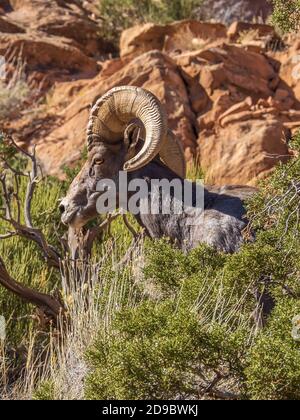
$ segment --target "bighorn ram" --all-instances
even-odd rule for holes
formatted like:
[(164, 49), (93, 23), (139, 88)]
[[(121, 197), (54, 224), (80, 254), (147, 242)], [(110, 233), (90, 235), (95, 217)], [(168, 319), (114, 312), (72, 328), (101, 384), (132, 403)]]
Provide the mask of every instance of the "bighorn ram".
[[(117, 195), (120, 190), (118, 185), (119, 171), (127, 171), (129, 180), (143, 179), (148, 183), (154, 179), (180, 180), (183, 185), (186, 171), (184, 156), (180, 143), (167, 127), (167, 119), (163, 108), (156, 96), (141, 88), (124, 86), (112, 89), (95, 103), (91, 111), (87, 132), (88, 160), (72, 183), (66, 197), (61, 201), (60, 208), (63, 222), (78, 229), (97, 216), (96, 203), (100, 193), (96, 189), (98, 181), (105, 178), (115, 181), (117, 188)], [(136, 219), (150, 237), (155, 238), (166, 236), (173, 240), (183, 249), (191, 249), (204, 242), (224, 252), (235, 252), (243, 241), (243, 229), (247, 226), (244, 218), (245, 210), (242, 201), (254, 191), (247, 187), (227, 187), (217, 189), (204, 189), (204, 208), (200, 213), (196, 212), (191, 224), (191, 214), (137, 214)], [(150, 200), (151, 193), (143, 199)]]

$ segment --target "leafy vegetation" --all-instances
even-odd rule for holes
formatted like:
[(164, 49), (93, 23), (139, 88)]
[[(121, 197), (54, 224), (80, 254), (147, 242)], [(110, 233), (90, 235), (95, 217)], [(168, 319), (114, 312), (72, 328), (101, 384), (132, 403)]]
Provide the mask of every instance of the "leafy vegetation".
[(291, 319), (300, 314), (300, 301), (290, 300), (285, 298), (280, 300), (275, 308), (269, 321), (267, 330), (259, 335), (249, 355), (249, 364), (246, 370), (247, 383), (250, 395), (255, 399), (263, 399), (272, 400), (281, 399), (300, 400), (300, 395), (299, 379), (300, 377), (299, 352), (300, 350), (299, 341), (297, 342), (290, 332), (291, 324)]
[(272, 18), (273, 23), (283, 32), (296, 31), (299, 29), (300, 15), (300, 0), (272, 0), (274, 7), (274, 12)]
[[(185, 255), (165, 239), (155, 241), (141, 240), (134, 245), (132, 254), (127, 254), (133, 239), (121, 220), (115, 220), (110, 234), (106, 234), (95, 246), (93, 259), (89, 267), (89, 288), (79, 288), (74, 275), (73, 285), (65, 286), (65, 270), (71, 270), (67, 264), (61, 272), (46, 267), (36, 246), (32, 243), (16, 237), (0, 241), (0, 254), (7, 264), (9, 271), (16, 279), (41, 291), (50, 291), (57, 287), (61, 288), (72, 322), (62, 345), (53, 347), (53, 337), (42, 334), (31, 342), (36, 323), (31, 317), (32, 309), (4, 290), (0, 291), (1, 313), (9, 320), (6, 347), (25, 345), (29, 377), (35, 371), (27, 398), (44, 399), (84, 398), (88, 399), (125, 398), (133, 399), (202, 398), (237, 399), (300, 399), (300, 333), (299, 329), (300, 301), (300, 233), (299, 229), (300, 195), (300, 134), (291, 143), (295, 157), (286, 164), (280, 164), (271, 176), (261, 184), (259, 192), (248, 202), (248, 215), (251, 227), (256, 233), (256, 241), (246, 243), (238, 253), (231, 255), (219, 253), (204, 245)], [(49, 242), (56, 246), (63, 232), (57, 209), (57, 200), (64, 192), (65, 184), (53, 179), (45, 179), (37, 188), (33, 203), (34, 224), (42, 227)], [(39, 373), (28, 361), (29, 356), (34, 361), (32, 346), (35, 354), (49, 352), (52, 356), (43, 363), (43, 372)], [(11, 165), (25, 166), (3, 143), (1, 151), (9, 157)], [(21, 183), (20, 189), (24, 197), (25, 185)], [(1, 232), (5, 231), (5, 224), (1, 220)]]
[[(261, 185), (260, 192), (248, 203), (251, 225), (256, 231), (256, 241), (244, 245), (240, 252), (234, 255), (223, 255), (203, 246), (186, 255), (175, 249), (165, 239), (145, 244), (144, 253), (143, 281), (138, 285), (144, 290), (144, 300), (135, 308), (119, 311), (108, 332), (100, 330), (97, 339), (87, 353), (87, 358), (91, 371), (86, 378), (86, 399), (183, 398), (204, 398), (208, 395), (219, 398), (256, 399), (299, 399), (300, 379), (299, 371), (300, 355), (300, 337), (297, 318), (300, 314), (299, 263), (300, 244), (299, 239), (299, 158), (295, 158), (286, 165), (280, 165), (271, 177)], [(296, 155), (300, 149), (300, 136), (296, 136), (293, 145)], [(294, 324), (296, 334), (292, 334)]]
[(164, 24), (183, 19), (190, 18), (194, 9), (201, 4), (201, 0), (174, 0), (170, 1), (166, 0), (141, 0), (137, 2), (133, 0), (101, 0), (99, 4), (99, 8), (101, 15), (104, 19), (102, 29), (103, 33), (117, 43), (121, 32), (125, 29), (136, 24), (151, 22), (160, 24)]

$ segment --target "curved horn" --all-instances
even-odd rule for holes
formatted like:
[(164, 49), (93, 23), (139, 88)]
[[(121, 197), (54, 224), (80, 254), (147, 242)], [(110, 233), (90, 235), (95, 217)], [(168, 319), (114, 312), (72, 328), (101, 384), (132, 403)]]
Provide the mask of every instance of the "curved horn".
[(113, 143), (123, 140), (126, 128), (131, 121), (138, 118), (144, 126), (146, 135), (144, 144), (141, 150), (124, 164), (124, 170), (131, 171), (138, 169), (144, 166), (154, 158), (159, 152), (167, 132), (167, 117), (158, 99), (150, 92), (140, 88), (129, 86), (125, 86), (112, 89), (99, 99), (92, 108), (88, 125), (87, 133), (88, 151), (99, 141)]
[(181, 143), (171, 130), (168, 130), (166, 138), (164, 143), (159, 153), (161, 158), (168, 167), (175, 173), (185, 180), (186, 176), (186, 163), (183, 148)]

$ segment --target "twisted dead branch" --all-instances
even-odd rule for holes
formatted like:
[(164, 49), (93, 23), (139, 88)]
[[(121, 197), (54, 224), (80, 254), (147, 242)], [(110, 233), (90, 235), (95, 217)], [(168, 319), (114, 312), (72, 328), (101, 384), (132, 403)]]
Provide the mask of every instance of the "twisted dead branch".
[[(40, 249), (48, 265), (55, 268), (59, 269), (59, 263), (61, 256), (59, 252), (52, 246), (46, 240), (42, 230), (33, 226), (31, 212), (31, 206), (32, 200), (36, 186), (39, 181), (38, 174), (38, 166), (36, 157), (35, 148), (33, 148), (33, 152), (29, 153), (20, 148), (10, 136), (5, 138), (7, 145), (13, 148), (21, 155), (25, 156), (31, 163), (31, 171), (27, 173), (14, 169), (4, 157), (1, 157), (4, 169), (8, 170), (14, 181), (14, 186), (8, 185), (7, 170), (0, 174), (0, 184), (2, 188), (3, 196), (3, 201), (4, 207), (1, 209), (3, 214), (0, 213), (0, 218), (13, 228), (0, 236), (0, 239), (6, 239), (16, 235), (32, 241), (36, 243)], [(21, 223), (22, 210), (21, 201), (19, 193), (20, 176), (28, 178), (25, 202), (23, 211), (24, 215), (25, 224)], [(15, 215), (13, 211), (14, 202), (16, 205)]]
[[(20, 148), (12, 137), (5, 136), (4, 141), (6, 146), (12, 149), (14, 153), (26, 158), (30, 164), (29, 172), (14, 168), (5, 154), (0, 157), (0, 190), (2, 190), (2, 208), (0, 208), (0, 220), (4, 221), (7, 228), (5, 232), (0, 235), (0, 240), (5, 240), (15, 236), (19, 236), (35, 243), (39, 248), (48, 266), (60, 270), (62, 261), (66, 259), (74, 265), (77, 279), (79, 283), (84, 282), (85, 265), (89, 263), (91, 257), (93, 245), (96, 240), (102, 237), (103, 233), (110, 228), (112, 222), (122, 215), (125, 224), (133, 236), (134, 240), (126, 255), (126, 261), (131, 255), (132, 251), (140, 236), (129, 223), (125, 215), (119, 212), (110, 215), (98, 226), (88, 229), (76, 230), (70, 227), (68, 233), (68, 240), (60, 239), (65, 248), (60, 252), (48, 243), (42, 230), (35, 226), (33, 220), (31, 212), (32, 202), (37, 184), (40, 182), (40, 169), (38, 164), (34, 147), (31, 153)], [(57, 324), (60, 318), (65, 316), (65, 309), (62, 300), (36, 291), (19, 283), (9, 275), (4, 262), (0, 256), (0, 284), (8, 290), (27, 302), (35, 305), (38, 309), (41, 325), (49, 322)], [(19, 190), (21, 177), (26, 177), (27, 185), (25, 199), (23, 205)]]
[[(4, 240), (17, 235), (27, 239), (36, 243), (40, 249), (48, 265), (55, 268), (59, 269), (60, 254), (52, 245), (48, 244), (42, 231), (33, 226), (31, 211), (31, 204), (35, 189), (38, 182), (38, 166), (34, 147), (32, 154), (21, 149), (11, 137), (5, 137), (5, 144), (21, 155), (26, 157), (31, 163), (31, 171), (28, 173), (15, 169), (4, 156), (0, 156), (3, 171), (0, 174), (0, 184), (2, 191), (2, 200), (3, 208), (0, 209), (0, 219), (4, 221), (10, 227), (5, 233), (0, 235), (0, 240)], [(65, 311), (64, 306), (61, 300), (27, 287), (18, 282), (8, 274), (4, 261), (0, 258), (0, 284), (5, 288), (25, 301), (34, 305), (38, 308), (38, 312), (41, 324), (50, 323), (57, 324), (59, 319), (64, 315)], [(28, 178), (25, 202), (23, 208), (25, 224), (21, 223), (22, 217), (22, 206), (19, 191), (20, 177), (24, 177)], [(9, 182), (8, 175), (13, 178), (13, 183)]]
[(8, 274), (7, 270), (3, 261), (0, 256), (0, 284), (5, 288), (13, 293), (25, 301), (34, 305), (39, 309), (39, 317), (43, 316), (43, 323), (45, 323), (45, 319), (56, 326), (60, 318), (64, 316), (65, 310), (63, 302), (59, 299), (57, 299), (49, 295), (41, 293), (25, 286), (19, 283)]

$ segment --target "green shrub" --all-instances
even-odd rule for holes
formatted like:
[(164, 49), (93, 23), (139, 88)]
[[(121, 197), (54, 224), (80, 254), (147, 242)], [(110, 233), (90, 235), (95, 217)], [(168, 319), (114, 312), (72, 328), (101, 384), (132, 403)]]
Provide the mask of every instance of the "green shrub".
[(147, 262), (144, 268), (145, 282), (152, 281), (162, 294), (167, 297), (172, 296), (182, 285), (184, 281), (190, 278), (194, 275), (200, 275), (203, 279), (214, 276), (217, 269), (222, 268), (226, 257), (225, 255), (216, 253), (214, 250), (204, 245), (196, 249), (191, 251), (188, 255), (184, 254), (173, 246), (167, 239), (153, 241), (148, 241), (147, 252)]
[(249, 366), (246, 370), (247, 382), (250, 396), (254, 399), (281, 400), (300, 399), (300, 341), (296, 341), (292, 336), (292, 332), (293, 326), (292, 322), (293, 318), (300, 315), (300, 301), (284, 299), (279, 302), (272, 315), (268, 325), (267, 329), (258, 336), (256, 343), (249, 355)]
[(272, 0), (274, 7), (274, 12), (272, 18), (273, 23), (283, 32), (296, 31), (299, 29), (300, 15), (300, 0)]
[[(198, 398), (205, 397), (205, 389), (218, 371), (222, 378), (215, 395), (230, 395), (235, 398), (256, 399), (295, 398), (299, 398), (299, 368), (295, 368), (300, 356), (299, 345), (291, 336), (293, 316), (300, 315), (299, 297), (294, 297), (295, 291), (291, 288), (300, 282), (295, 267), (295, 260), (293, 254), (286, 259), (285, 251), (280, 251), (273, 247), (274, 239), (262, 235), (255, 244), (246, 245), (237, 255), (223, 256), (204, 246), (185, 256), (165, 241), (155, 241), (147, 245), (145, 252), (146, 257), (144, 287), (152, 281), (160, 291), (159, 295), (147, 294), (147, 299), (131, 309), (121, 310), (107, 332), (100, 330), (96, 340), (86, 355), (90, 370), (86, 380), (86, 399), (141, 399)], [(256, 335), (257, 328), (253, 314), (259, 304), (254, 295), (254, 290), (268, 291), (274, 299), (275, 308), (265, 328)]]
[(92, 369), (86, 380), (86, 399), (165, 399), (198, 397), (207, 384), (203, 378), (209, 379), (212, 372), (218, 369), (231, 372), (233, 378), (240, 371), (243, 358), (243, 350), (245, 341), (245, 335), (242, 328), (230, 331), (223, 325), (217, 323), (209, 325), (204, 325), (200, 322), (197, 312), (190, 309), (178, 307), (177, 302), (167, 300), (157, 304), (150, 302), (144, 303), (135, 309), (122, 311), (113, 324), (109, 334), (100, 333), (94, 345), (89, 351), (87, 357)]

